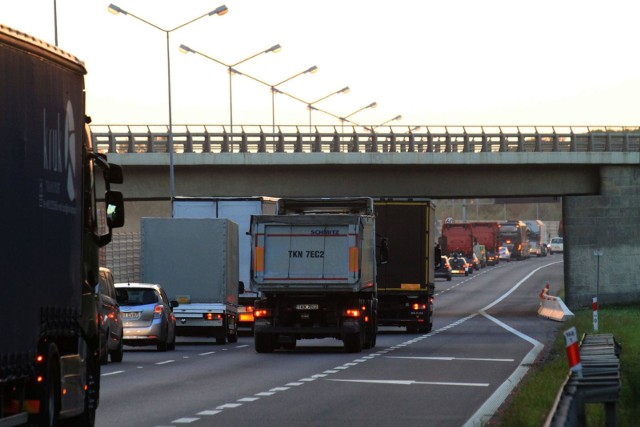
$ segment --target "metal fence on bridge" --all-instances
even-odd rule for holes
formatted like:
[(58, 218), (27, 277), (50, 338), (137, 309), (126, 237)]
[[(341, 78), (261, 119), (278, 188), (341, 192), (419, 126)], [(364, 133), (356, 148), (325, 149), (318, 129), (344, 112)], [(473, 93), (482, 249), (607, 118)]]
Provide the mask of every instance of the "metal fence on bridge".
[[(250, 125), (235, 126), (233, 134), (225, 125), (172, 125), (174, 152), (179, 153), (393, 153), (400, 152), (435, 153), (562, 152), (640, 152), (640, 127), (537, 126), (385, 126), (384, 131), (365, 126), (308, 126), (298, 125), (284, 126)], [(169, 153), (170, 132), (168, 125), (92, 125), (94, 148), (101, 153)]]

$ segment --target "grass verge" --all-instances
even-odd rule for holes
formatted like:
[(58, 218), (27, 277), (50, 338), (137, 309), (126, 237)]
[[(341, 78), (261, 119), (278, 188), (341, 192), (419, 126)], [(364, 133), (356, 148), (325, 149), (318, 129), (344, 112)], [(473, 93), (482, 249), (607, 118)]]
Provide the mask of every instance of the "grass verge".
[[(542, 426), (555, 401), (556, 396), (568, 374), (568, 366), (563, 331), (575, 326), (580, 338), (584, 333), (593, 334), (593, 318), (591, 309), (573, 311), (577, 316), (566, 321), (560, 329), (552, 348), (546, 354), (545, 359), (538, 362), (518, 387), (492, 423), (502, 426), (526, 426), (537, 427)], [(636, 426), (640, 417), (640, 304), (603, 306), (599, 305), (599, 333), (612, 333), (622, 347), (620, 358), (622, 387), (618, 407), (618, 426)], [(588, 426), (598, 426), (605, 425), (604, 404), (588, 404), (586, 409)]]

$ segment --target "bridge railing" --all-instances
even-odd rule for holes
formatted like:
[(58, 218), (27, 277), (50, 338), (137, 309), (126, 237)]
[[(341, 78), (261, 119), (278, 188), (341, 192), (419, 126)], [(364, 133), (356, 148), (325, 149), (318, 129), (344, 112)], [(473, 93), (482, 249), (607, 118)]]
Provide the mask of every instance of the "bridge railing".
[[(172, 125), (174, 152), (179, 153), (342, 153), (392, 153), (401, 152), (436, 153), (564, 152), (640, 152), (640, 127), (538, 126), (425, 126), (419, 127), (387, 126), (378, 128), (362, 126), (282, 126), (250, 125), (234, 126), (234, 133), (225, 125)], [(104, 153), (165, 153), (169, 151), (169, 127), (165, 125), (92, 125), (94, 149)]]

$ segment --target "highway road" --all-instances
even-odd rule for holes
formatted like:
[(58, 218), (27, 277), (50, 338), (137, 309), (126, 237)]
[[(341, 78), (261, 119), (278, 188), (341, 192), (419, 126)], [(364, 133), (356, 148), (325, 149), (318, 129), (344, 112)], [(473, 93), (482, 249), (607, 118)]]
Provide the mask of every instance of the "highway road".
[(176, 350), (164, 353), (155, 352), (155, 347), (126, 347), (123, 363), (110, 363), (102, 367), (100, 405), (95, 426), (233, 426), (237, 425), (288, 426), (449, 426), (481, 425), (491, 416), (535, 360), (551, 342), (562, 324), (537, 316), (540, 290), (549, 282), (552, 295), (563, 285), (563, 263), (560, 255), (520, 261), (504, 262), (452, 280), (437, 279), (433, 332), (426, 334), (409, 334), (401, 328), (381, 328), (375, 348), (358, 354), (345, 353), (341, 342), (332, 339), (299, 341), (296, 350), (259, 354), (254, 351), (252, 336), (240, 337), (237, 343), (220, 345), (209, 339), (179, 338)]

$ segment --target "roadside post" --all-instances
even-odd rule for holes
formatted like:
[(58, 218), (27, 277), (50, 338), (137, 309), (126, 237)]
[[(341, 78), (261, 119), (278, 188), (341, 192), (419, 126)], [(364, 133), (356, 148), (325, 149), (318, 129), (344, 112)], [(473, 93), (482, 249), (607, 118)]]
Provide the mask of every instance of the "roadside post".
[(594, 332), (598, 332), (598, 304), (598, 298), (594, 297), (592, 302), (593, 318), (593, 326)]
[(565, 331), (564, 332), (569, 368), (571, 372), (575, 372), (580, 379), (582, 376), (582, 366), (580, 358), (579, 348), (578, 344), (577, 331), (575, 327), (571, 327), (571, 328)]
[(593, 312), (593, 324), (594, 332), (598, 332), (598, 308), (599, 286), (599, 279), (600, 273), (599, 275), (600, 265), (600, 259), (603, 255), (603, 249), (597, 249), (592, 253), (596, 258), (596, 294), (593, 300), (592, 306)]

